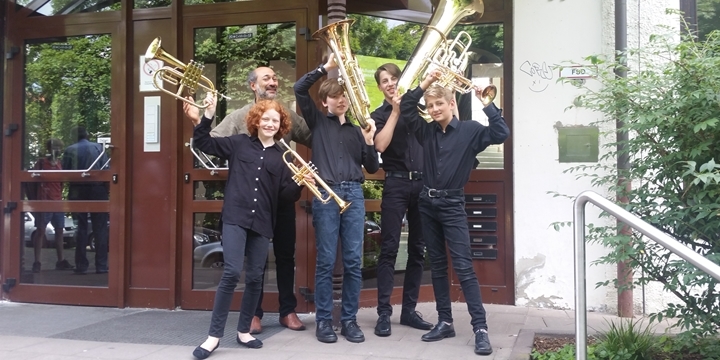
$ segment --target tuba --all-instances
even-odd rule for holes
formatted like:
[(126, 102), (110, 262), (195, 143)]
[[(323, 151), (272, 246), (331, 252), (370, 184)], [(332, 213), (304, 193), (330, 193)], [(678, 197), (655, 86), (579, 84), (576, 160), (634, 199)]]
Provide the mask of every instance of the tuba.
[[(310, 162), (306, 162), (281, 138), (278, 142), (287, 149), (283, 155), (283, 159), (286, 164), (293, 173), (293, 180), (300, 186), (305, 186), (323, 203), (327, 203), (330, 199), (334, 199), (339, 206), (341, 215), (351, 204), (351, 202), (346, 202), (334, 193), (330, 188), (321, 178), (317, 172), (315, 165)], [(307, 174), (311, 174), (315, 180), (317, 184), (326, 190), (329, 195), (324, 199), (318, 188), (315, 184), (309, 183), (303, 178)], [(300, 166), (294, 164), (295, 159), (299, 162)], [(288, 153), (292, 158), (289, 162), (287, 157)]]
[[(205, 65), (197, 63), (191, 59), (188, 65), (183, 63), (166, 52), (161, 46), (161, 38), (157, 37), (152, 41), (147, 50), (145, 56), (145, 61), (148, 62), (155, 59), (163, 61), (171, 66), (164, 66), (153, 73), (153, 86), (159, 90), (201, 109), (208, 107), (201, 103), (199, 104), (185, 98), (182, 94), (186, 88), (189, 95), (194, 95), (200, 87), (207, 92), (215, 93), (218, 96), (230, 100), (230, 98), (218, 92), (211, 80), (201, 74)], [(174, 93), (164, 88), (159, 82), (160, 79), (166, 81), (172, 85), (178, 85), (178, 90)]]
[(320, 29), (313, 34), (313, 38), (318, 38), (324, 41), (331, 50), (335, 57), (340, 75), (338, 82), (343, 87), (345, 95), (349, 102), (350, 112), (353, 118), (357, 120), (361, 128), (366, 129), (368, 126), (367, 119), (370, 119), (370, 101), (365, 89), (364, 78), (362, 72), (359, 67), (355, 56), (351, 53), (349, 37), (349, 26), (355, 21), (351, 19), (345, 19), (326, 26)]
[[(419, 43), (398, 80), (396, 87), (400, 95), (420, 83), (423, 77), (429, 70), (436, 69), (441, 71), (443, 76), (435, 83), (444, 87), (450, 87), (454, 90), (463, 93), (470, 92), (474, 87), (471, 81), (462, 75), (468, 63), (468, 49), (472, 41), (467, 32), (460, 32), (453, 41), (448, 41), (447, 36), (456, 24), (469, 17), (477, 18), (481, 17), (484, 11), (484, 0), (440, 0), (432, 2), (436, 8)], [(492, 100), (497, 91), (494, 85), (489, 85), (483, 91), (481, 102), (487, 106)]]

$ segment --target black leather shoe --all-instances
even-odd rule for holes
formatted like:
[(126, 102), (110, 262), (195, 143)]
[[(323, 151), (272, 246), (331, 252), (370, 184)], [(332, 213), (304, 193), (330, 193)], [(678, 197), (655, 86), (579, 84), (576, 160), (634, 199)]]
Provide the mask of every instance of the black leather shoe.
[(332, 343), (336, 342), (338, 338), (333, 329), (330, 320), (322, 320), (317, 323), (316, 328), (316, 336), (319, 341), (325, 343)]
[(364, 342), (365, 338), (363, 333), (360, 329), (356, 321), (354, 320), (346, 320), (341, 322), (342, 325), (341, 330), (341, 335), (345, 336), (347, 340), (351, 342), (356, 343)]
[(248, 348), (257, 349), (261, 348), (263, 345), (262, 341), (258, 339), (255, 339), (248, 342), (242, 342), (238, 334), (236, 338), (237, 343)]
[(430, 330), (433, 328), (433, 324), (424, 320), (423, 319), (421, 314), (415, 310), (411, 312), (401, 314), (400, 320), (400, 324), (409, 326), (417, 329), (424, 330)]
[(437, 341), (441, 340), (445, 338), (453, 337), (456, 335), (453, 324), (447, 324), (441, 320), (431, 331), (421, 336), (422, 341), (430, 342)]
[(475, 347), (474, 352), (479, 355), (490, 355), (493, 351), (490, 343), (488, 334), (487, 330), (481, 329), (475, 332)]
[(374, 330), (374, 334), (381, 337), (385, 337), (391, 335), (391, 329), (390, 314), (381, 314), (378, 319), (376, 326)]
[(197, 346), (193, 352), (193, 356), (198, 359), (202, 360), (208, 358), (219, 346), (219, 341), (218, 343), (215, 347), (215, 348), (209, 351), (205, 349), (200, 346)]

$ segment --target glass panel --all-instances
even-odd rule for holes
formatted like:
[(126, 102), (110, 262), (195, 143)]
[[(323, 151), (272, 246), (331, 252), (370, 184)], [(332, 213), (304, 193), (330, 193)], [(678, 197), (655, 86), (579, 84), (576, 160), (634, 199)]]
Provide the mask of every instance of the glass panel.
[(116, 11), (120, 10), (121, 0), (17, 0), (17, 4), (32, 11), (31, 16), (42, 16), (65, 15), (77, 13), (102, 12), (105, 11)]
[[(203, 74), (213, 82), (218, 90), (232, 99), (218, 102), (217, 117), (221, 119), (231, 112), (253, 102), (255, 96), (248, 84), (248, 74), (258, 66), (269, 66), (274, 70), (278, 78), (277, 100), (283, 101), (288, 108), (295, 109), (293, 86), (296, 79), (296, 37), (295, 23), (282, 23), (195, 29), (194, 46), (194, 60), (205, 65)], [(205, 95), (201, 90), (195, 98), (203, 99)]]
[(187, 5), (204, 4), (215, 3), (234, 2), (255, 1), (260, 1), (258, 0), (184, 0), (184, 4)]
[[(205, 289), (210, 290), (215, 290), (219, 283), (224, 267), (224, 261), (222, 244), (221, 221), (221, 213), (194, 213), (193, 248), (193, 289), (201, 290)], [(270, 242), (264, 278), (264, 292), (277, 292), (277, 288), (275, 258), (272, 248), (272, 242)], [(244, 270), (236, 287), (237, 292), (244, 290)]]
[[(72, 213), (26, 212), (22, 214), (21, 235), (21, 283), (85, 286), (108, 286), (108, 240), (109, 228), (108, 213)], [(38, 232), (38, 228), (45, 231)]]
[[(366, 212), (365, 229), (365, 234), (363, 246), (362, 268), (363, 284), (363, 289), (373, 289), (377, 288), (377, 264), (379, 259), (381, 242), (381, 212)], [(407, 220), (403, 218), (403, 222), (401, 230), (400, 241), (395, 264), (394, 287), (403, 287), (405, 271), (407, 266), (408, 254), (408, 227)], [(427, 252), (425, 254), (425, 264), (421, 284), (432, 284), (431, 280), (430, 267)]]
[[(503, 91), (504, 87), (503, 76), (503, 25), (460, 25), (455, 27), (451, 33), (450, 38), (454, 38), (459, 31), (465, 31), (469, 33), (472, 39), (472, 46), (468, 49), (469, 59), (469, 64), (464, 75), (476, 85), (483, 86), (490, 84), (497, 86), (498, 94), (494, 101), (495, 105), (499, 108), (503, 109)], [(458, 108), (461, 119), (472, 119), (488, 126), (487, 116), (485, 116), (481, 102), (472, 93), (458, 96)], [(503, 169), (504, 163), (504, 144), (490, 146), (484, 151), (477, 155), (478, 164), (476, 169)]]
[(224, 200), (224, 190), (226, 181), (222, 180), (217, 181), (196, 181), (194, 184), (194, 200)]
[(170, 6), (172, 4), (172, 0), (134, 0), (134, 8), (137, 9), (149, 8), (166, 7)]
[[(111, 35), (87, 35), (81, 36), (45, 39), (25, 44), (25, 107), (23, 132), (25, 148), (22, 164), (25, 171), (39, 165), (44, 170), (82, 170), (90, 168), (99, 169), (109, 166), (109, 153), (101, 154), (104, 147), (89, 142), (110, 143)], [(85, 156), (77, 157), (78, 149), (90, 149)]]

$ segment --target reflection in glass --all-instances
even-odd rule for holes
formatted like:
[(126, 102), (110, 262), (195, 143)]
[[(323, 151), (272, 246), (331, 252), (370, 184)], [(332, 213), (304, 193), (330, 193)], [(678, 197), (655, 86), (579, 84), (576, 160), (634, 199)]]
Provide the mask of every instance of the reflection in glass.
[[(215, 290), (218, 285), (224, 269), (224, 260), (222, 244), (221, 221), (221, 213), (195, 213), (193, 223), (193, 289), (204, 290)], [(269, 242), (268, 262), (266, 264), (264, 279), (264, 292), (277, 292), (277, 284), (275, 258), (272, 248), (272, 242)], [(240, 279), (236, 287), (236, 291), (242, 291), (245, 285), (244, 282), (245, 271), (240, 274)]]
[(134, 8), (137, 9), (149, 8), (166, 7), (170, 6), (172, 4), (172, 0), (134, 0)]
[(194, 200), (223, 200), (224, 198), (225, 180), (219, 180), (217, 181), (196, 181), (194, 184)]
[[(42, 16), (65, 15), (79, 13), (101, 12), (108, 11), (120, 11), (121, 0), (16, 0), (17, 4), (28, 10), (32, 11), (31, 16)], [(154, 0), (148, 0), (151, 2)]]
[[(107, 256), (109, 224), (107, 213), (74, 213), (26, 212), (21, 214), (21, 244), (21, 282), (25, 283), (80, 286), (108, 286), (108, 267)], [(87, 219), (87, 226), (83, 225), (83, 219)], [(74, 276), (77, 272), (86, 276)]]
[[(454, 38), (459, 31), (467, 31), (472, 39), (472, 44), (469, 49), (469, 64), (464, 75), (476, 85), (483, 86), (490, 84), (495, 85), (499, 91), (494, 103), (499, 108), (503, 109), (503, 69), (504, 47), (503, 36), (504, 32), (503, 25), (459, 25), (454, 27), (449, 38)], [(487, 118), (482, 110), (483, 106), (477, 98), (471, 93), (459, 96), (457, 102), (460, 119), (472, 119), (488, 125)], [(502, 169), (504, 165), (504, 144), (490, 146), (485, 150), (477, 155), (478, 169)]]
[[(381, 212), (368, 212), (365, 219), (362, 265), (363, 289), (377, 289), (377, 266), (381, 249)], [(406, 220), (403, 220), (400, 237), (400, 241), (395, 266), (394, 287), (402, 287), (404, 282), (404, 276), (408, 258), (408, 225)], [(421, 284), (431, 284), (430, 269), (427, 252), (425, 254), (425, 264)]]
[[(296, 36), (295, 23), (282, 23), (194, 29), (194, 60), (205, 65), (203, 75), (211, 80), (220, 93), (228, 96), (232, 99), (218, 102), (217, 117), (221, 119), (231, 112), (253, 102), (255, 96), (248, 83), (248, 74), (258, 66), (269, 66), (274, 70), (278, 78), (279, 87), (276, 99), (282, 101), (291, 109), (295, 109), (293, 87), (296, 77)], [(200, 99), (206, 95), (200, 91), (195, 98)]]
[[(27, 43), (25, 47), (25, 90), (24, 137), (25, 151), (22, 162), (24, 171), (34, 167), (41, 158), (60, 157), (58, 152), (47, 148), (48, 141), (56, 142), (67, 149), (79, 142), (78, 127), (84, 127), (85, 142), (110, 142), (110, 94), (111, 64), (111, 37), (107, 35), (88, 35), (82, 36), (47, 39)], [(93, 146), (90, 158), (95, 159), (103, 149), (103, 146)], [(92, 169), (99, 169), (106, 165), (109, 158), (105, 158)], [(82, 169), (76, 161), (72, 169)], [(97, 147), (100, 152), (93, 151)]]

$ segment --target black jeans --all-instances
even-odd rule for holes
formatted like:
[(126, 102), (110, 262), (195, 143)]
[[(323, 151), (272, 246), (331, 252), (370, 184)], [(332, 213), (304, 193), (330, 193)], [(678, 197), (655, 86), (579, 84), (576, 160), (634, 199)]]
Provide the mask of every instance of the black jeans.
[[(94, 259), (96, 271), (108, 272), (108, 245), (109, 231), (108, 227), (109, 213), (94, 213), (81, 212), (72, 214), (73, 219), (77, 221), (75, 256), (75, 265), (77, 271), (87, 271), (89, 267), (86, 248), (89, 243), (88, 218), (90, 218), (92, 226), (92, 233), (95, 240), (95, 255)], [(68, 198), (70, 200), (108, 200), (108, 190), (105, 184), (95, 184), (91, 183), (85, 184), (76, 184), (70, 184)]]
[(446, 251), (446, 244), (449, 251), (453, 267), (459, 279), (471, 319), (472, 330), (487, 329), (486, 314), (482, 302), (479, 284), (472, 263), (470, 244), (464, 196), (454, 196), (430, 198), (425, 190), (420, 193), (420, 209), (423, 231), (430, 259), (433, 288), (438, 314), (438, 320), (453, 323), (449, 292), (448, 263)]
[[(279, 315), (282, 317), (294, 312), (297, 306), (297, 301), (294, 290), (295, 270), (295, 255), (296, 233), (295, 219), (296, 217), (295, 202), (278, 202), (278, 206), (274, 231), (274, 237), (272, 241), (276, 267), (276, 278), (278, 290), (279, 306)], [(262, 303), (264, 288), (261, 293), (254, 316), (263, 317)], [(264, 287), (264, 273), (262, 286)]]
[(407, 210), (407, 216), (409, 232), (408, 237), (408, 257), (403, 285), (402, 312), (413, 312), (416, 306), (423, 272), (424, 254), (424, 248), (418, 199), (423, 186), (422, 181), (399, 178), (387, 177), (385, 183), (383, 191), (381, 209), (382, 213), (381, 244), (377, 270), (378, 305), (377, 310), (378, 314), (392, 314), (392, 307), (390, 300), (394, 286), (394, 279), (395, 265), (399, 247), (403, 218)]
[(262, 278), (268, 251), (269, 239), (236, 225), (223, 224), (223, 243), (224, 267), (223, 274), (216, 292), (209, 335), (215, 337), (223, 337), (226, 323), (233, 296), (243, 268), (245, 255), (247, 254), (247, 262), (245, 266), (245, 289), (243, 294), (237, 331), (244, 333), (249, 333), (252, 319), (261, 291)]

